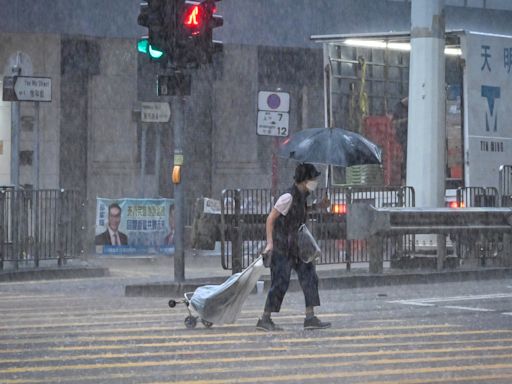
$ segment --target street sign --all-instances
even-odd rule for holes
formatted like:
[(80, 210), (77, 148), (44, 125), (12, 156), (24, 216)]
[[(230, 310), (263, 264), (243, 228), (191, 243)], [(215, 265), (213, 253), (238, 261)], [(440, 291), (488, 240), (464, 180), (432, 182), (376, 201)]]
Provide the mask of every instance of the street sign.
[(258, 115), (257, 132), (258, 135), (273, 136), (288, 136), (289, 126), (289, 114), (284, 112), (258, 111)]
[(6, 76), (3, 80), (3, 89), (4, 93), (3, 98), (4, 101), (27, 101), (50, 102), (52, 101), (52, 87), (51, 78), (41, 77), (15, 76)]
[(289, 93), (285, 92), (278, 92), (260, 91), (258, 94), (258, 110), (280, 112), (289, 112), (290, 106), (290, 98)]
[(17, 76), (14, 83), (14, 91), (18, 101), (27, 101), (52, 102), (52, 87), (51, 78), (43, 77), (39, 77)]
[(171, 114), (170, 110), (169, 103), (165, 102), (141, 102), (141, 118), (142, 122), (168, 122)]

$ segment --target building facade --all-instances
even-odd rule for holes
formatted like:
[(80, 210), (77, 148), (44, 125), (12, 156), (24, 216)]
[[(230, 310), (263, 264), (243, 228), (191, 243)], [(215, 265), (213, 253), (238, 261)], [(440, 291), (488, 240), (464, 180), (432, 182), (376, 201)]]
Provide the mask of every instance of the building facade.
[[(156, 95), (156, 76), (160, 68), (136, 52), (136, 40), (145, 32), (137, 23), (139, 0), (115, 0), (107, 2), (99, 0), (0, 0), (0, 63), (4, 76), (10, 72), (9, 59), (21, 51), (30, 57), (32, 72), (27, 75), (52, 77), (52, 102), (40, 105), (40, 188), (80, 189), (89, 203), (88, 218), (92, 234), (96, 197), (114, 198), (129, 197), (173, 197), (171, 180), (173, 137), (170, 124), (141, 124), (140, 119), (140, 103), (144, 101), (164, 101)], [(321, 47), (310, 41), (310, 35), (394, 31), (410, 29), (410, 1), (395, 0), (225, 0), (218, 3), (219, 12), (224, 18), (224, 26), (218, 29), (216, 38), (224, 41), (224, 51), (212, 63), (193, 73), (192, 95), (187, 98), (185, 118), (185, 162), (183, 179), (188, 203), (201, 196), (218, 198), (224, 188), (270, 188), (274, 138), (256, 135), (258, 90), (290, 92), (290, 132), (324, 125), (323, 104), (323, 70)], [(509, 1), (473, 0), (446, 0), (446, 29), (464, 29), (512, 35), (512, 6)], [(34, 185), (35, 106), (30, 101), (21, 104), (20, 185)], [(0, 101), (0, 184), (10, 184), (10, 103)], [(294, 165), (283, 160), (278, 165), (279, 186), (288, 185)]]

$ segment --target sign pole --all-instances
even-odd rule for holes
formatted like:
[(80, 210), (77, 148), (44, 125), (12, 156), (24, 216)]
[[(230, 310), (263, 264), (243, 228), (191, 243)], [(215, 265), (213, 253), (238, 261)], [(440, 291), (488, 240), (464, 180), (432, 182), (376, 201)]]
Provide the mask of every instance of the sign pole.
[[(175, 210), (176, 229), (174, 263), (174, 280), (177, 282), (183, 282), (185, 279), (184, 242), (184, 212), (185, 208), (183, 179), (180, 174), (179, 180), (174, 180), (174, 196), (176, 209)], [(183, 133), (184, 119), (185, 97), (181, 95), (172, 97), (172, 106), (173, 108), (172, 115), (174, 138), (174, 167), (178, 167), (182, 168), (183, 164)]]
[(160, 195), (160, 168), (161, 146), (161, 134), (162, 130), (160, 126), (160, 124), (156, 129), (156, 138), (155, 159), (155, 176), (157, 185), (156, 196), (154, 197), (159, 197)]
[(274, 137), (273, 143), (272, 162), (272, 189), (271, 189), (273, 198), (274, 197), (275, 199), (277, 194), (278, 176), (278, 166), (277, 153), (279, 145), (279, 139), (278, 137)]
[(11, 182), (16, 190), (19, 189), (19, 152), (20, 144), (19, 140), (20, 122), (20, 102), (16, 101), (11, 102)]
[(33, 161), (34, 167), (34, 182), (33, 180), (34, 185), (33, 189), (38, 191), (39, 187), (40, 179), (39, 173), (40, 175), (40, 102), (36, 101), (35, 103), (35, 119), (34, 128), (35, 132), (34, 155)]
[(144, 186), (145, 182), (146, 157), (146, 137), (148, 128), (148, 124), (146, 123), (142, 123), (142, 130), (141, 135), (142, 133), (141, 142), (141, 160), (140, 165), (141, 163), (140, 174), (140, 179), (139, 196), (142, 198), (146, 197), (145, 196), (145, 190)]

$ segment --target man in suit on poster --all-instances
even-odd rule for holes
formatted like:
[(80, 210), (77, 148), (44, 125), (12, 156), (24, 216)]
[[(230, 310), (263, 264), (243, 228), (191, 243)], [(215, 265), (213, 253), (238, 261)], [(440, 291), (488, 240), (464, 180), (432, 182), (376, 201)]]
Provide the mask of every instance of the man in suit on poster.
[(95, 245), (128, 245), (128, 239), (127, 235), (119, 231), (119, 226), (121, 219), (121, 215), (122, 211), (120, 206), (116, 203), (111, 203), (108, 208), (108, 223), (106, 231), (100, 234), (95, 237)]

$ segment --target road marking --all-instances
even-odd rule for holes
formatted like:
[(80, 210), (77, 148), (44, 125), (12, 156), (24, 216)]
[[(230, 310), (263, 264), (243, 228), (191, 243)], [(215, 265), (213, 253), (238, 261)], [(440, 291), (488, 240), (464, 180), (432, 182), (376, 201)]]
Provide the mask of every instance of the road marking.
[[(283, 346), (253, 349), (255, 348), (225, 349), (208, 350), (210, 349), (174, 351), (176, 350), (157, 352), (115, 353), (106, 353), (79, 355), (32, 358), (12, 358), (0, 359), (0, 364), (19, 363), (55, 363), (69, 362), (79, 360), (112, 360), (121, 358), (124, 360), (143, 357), (147, 358), (164, 357), (191, 356), (199, 356), (213, 354), (221, 355), (245, 353), (250, 353), (261, 354), (261, 352), (288, 352), (288, 356), (294, 350), (287, 347)], [(405, 350), (407, 351), (394, 349), (373, 351), (351, 352), (338, 353), (336, 357), (366, 357), (390, 355), (413, 354), (429, 354), (490, 351), (505, 351), (512, 350), (512, 345), (505, 345), (495, 346), (473, 346), (459, 347), (437, 348), (428, 348)], [(198, 361), (203, 360), (210, 361), (209, 356), (202, 359), (194, 359)], [(310, 356), (315, 359), (316, 355), (313, 352)], [(299, 346), (296, 350), (303, 351)], [(324, 349), (322, 346), (316, 349)], [(470, 355), (476, 357), (480, 357), (477, 355)], [(452, 360), (456, 357), (451, 356)]]
[[(450, 383), (471, 381), (472, 382), (488, 382), (491, 380), (499, 380), (512, 379), (512, 374), (493, 374), (491, 375), (468, 376), (464, 377), (450, 377), (449, 379)], [(431, 384), (436, 383), (447, 383), (447, 377), (443, 377), (441, 378), (432, 378), (424, 379), (426, 378), (414, 379), (400, 379), (400, 384), (423, 384), (427, 383)], [(377, 381), (365, 382), (365, 384), (397, 384), (396, 380), (391, 381)]]
[(491, 309), (481, 308), (473, 307), (455, 306), (443, 306), (443, 308), (456, 309), (472, 311), (489, 312), (496, 312), (495, 310)]
[[(189, 332), (178, 334), (154, 335), (155, 334), (143, 335), (138, 335), (96, 336), (91, 336), (92, 332), (87, 333), (88, 336), (78, 336), (72, 339), (75, 343), (92, 342), (103, 342), (145, 340), (181, 340), (185, 343), (191, 343), (190, 339), (227, 339), (254, 336), (261, 337), (262, 333), (256, 330), (251, 325), (251, 331), (243, 332), (230, 332), (222, 328), (207, 330), (204, 332)], [(448, 324), (431, 325), (427, 324), (415, 325), (385, 326), (333, 329), (328, 329), (323, 331), (324, 333), (371, 332), (377, 332), (395, 330), (412, 330), (437, 329), (458, 328), (460, 326)], [(6, 338), (0, 339), (0, 345), (15, 345), (30, 344), (32, 349), (37, 344), (57, 343), (64, 341), (69, 342), (72, 332), (66, 332), (66, 335), (61, 335), (62, 331), (57, 337), (33, 339), (35, 338), (21, 339), (15, 334), (10, 338)], [(291, 330), (287, 331), (279, 332), (279, 335), (289, 335), (296, 334), (296, 331)], [(115, 328), (111, 328), (111, 333), (116, 333)], [(108, 331), (106, 327), (101, 333)]]
[[(129, 368), (144, 367), (168, 367), (198, 365), (203, 365), (206, 363), (214, 365), (220, 365), (245, 362), (245, 363), (266, 362), (271, 359), (274, 362), (279, 361), (283, 362), (301, 360), (309, 361), (318, 359), (319, 360), (358, 357), (372, 357), (390, 354), (388, 351), (372, 351), (370, 352), (361, 352), (356, 354), (348, 352), (304, 353), (295, 355), (283, 354), (270, 356), (266, 355), (262, 356), (244, 356), (213, 358), (203, 358), (163, 361), (165, 360), (147, 361), (135, 361), (107, 363), (95, 362), (91, 364), (84, 364), (64, 365), (12, 367), (0, 369), (0, 373), (14, 374), (44, 372), (61, 372), (79, 370), (95, 370)], [(499, 355), (471, 355), (457, 356), (456, 360), (464, 360), (505, 358), (510, 361), (512, 354), (503, 354)], [(316, 362), (311, 366), (349, 366), (354, 364), (353, 360), (348, 361), (335, 361), (328, 363)], [(421, 358), (414, 358), (412, 359), (388, 359), (382, 360), (382, 364), (387, 364), (408, 363), (412, 360), (421, 360)], [(439, 357), (423, 358), (426, 362), (431, 361), (453, 361), (455, 358), (451, 356)], [(372, 359), (358, 362), (358, 364), (365, 365), (380, 365), (381, 360), (376, 360)], [(236, 371), (251, 369), (248, 367), (234, 367)], [(405, 351), (391, 351), (391, 354), (403, 354)], [(264, 370), (266, 366), (254, 367), (259, 371)], [(193, 374), (197, 374), (197, 369), (189, 371)], [(204, 373), (208, 373), (212, 369), (207, 369)], [(512, 368), (512, 363), (507, 366)], [(478, 365), (482, 368), (486, 365)], [(304, 367), (305, 363), (300, 366)], [(420, 353), (425, 353), (420, 350)]]
[[(512, 342), (512, 338), (489, 338), (491, 339), (469, 340), (450, 340), (424, 341), (402, 342), (393, 342), (389, 343), (385, 342), (373, 343), (340, 343), (336, 341), (337, 345), (344, 348), (367, 348), (376, 347), (380, 348), (387, 347), (413, 346), (424, 345), (464, 344), (467, 343), (474, 344)], [(71, 346), (61, 347), (63, 346), (45, 348), (44, 351), (57, 351), (61, 352), (84, 351), (125, 350), (145, 348), (166, 347), (175, 348), (177, 343), (139, 343), (137, 344), (107, 345)], [(26, 349), (15, 349), (11, 350), (5, 350), (5, 353), (15, 353), (24, 352)], [(254, 344), (260, 342), (257, 340), (245, 340), (243, 344)], [(215, 344), (231, 344), (229, 340), (222, 343), (218, 342)], [(181, 345), (189, 347), (193, 345), (185, 342)], [(210, 343), (201, 343), (203, 344), (210, 345)], [(4, 349), (0, 353), (4, 353)], [(202, 345), (198, 343), (197, 345)]]
[(388, 301), (388, 303), (394, 303), (407, 304), (418, 305), (430, 303), (436, 303), (454, 301), (480, 300), (484, 299), (507, 298), (512, 298), (512, 293), (494, 293), (496, 294), (474, 295), (457, 296), (447, 297), (438, 297), (426, 298), (412, 299), (402, 300)]
[(501, 313), (504, 315), (512, 316), (512, 312), (503, 312), (505, 313)]
[[(456, 372), (501, 369), (508, 369), (512, 368), (512, 364), (491, 364), (489, 365), (480, 365), (429, 367), (420, 368), (380, 369), (372, 371), (350, 372), (343, 371), (339, 372), (326, 372), (315, 374), (303, 374), (276, 376), (277, 375), (242, 378), (203, 380), (171, 381), (175, 384), (225, 384), (265, 382), (282, 382), (286, 381), (295, 382), (303, 382), (307, 380), (334, 379), (340, 379), (354, 377), (361, 377), (395, 375), (399, 376), (417, 374)], [(172, 382), (170, 381), (153, 382), (150, 384), (167, 384)], [(422, 382), (429, 382), (429, 378), (425, 378)]]
[[(480, 300), (500, 299), (507, 298), (512, 298), (512, 293), (496, 293), (494, 294), (472, 295), (445, 297), (420, 298), (416, 299), (410, 299), (387, 301), (387, 303), (407, 305), (418, 306), (426, 306), (430, 307), (439, 306), (440, 303), (449, 302)], [(499, 312), (499, 311), (491, 309), (476, 307), (449, 305), (442, 305), (439, 307), (445, 308), (479, 312)], [(502, 313), (503, 315), (507, 315), (509, 313)]]

